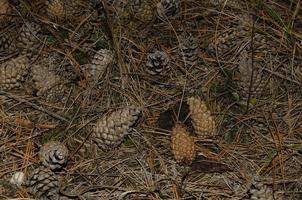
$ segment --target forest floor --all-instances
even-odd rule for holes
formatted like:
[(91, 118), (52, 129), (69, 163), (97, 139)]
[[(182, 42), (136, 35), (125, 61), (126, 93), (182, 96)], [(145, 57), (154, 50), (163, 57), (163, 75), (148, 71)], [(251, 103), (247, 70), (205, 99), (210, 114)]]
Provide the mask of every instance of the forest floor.
[[(61, 187), (74, 197), (62, 194), (63, 199), (302, 199), (302, 91), (302, 9), (300, 0), (257, 0), (253, 1), (227, 0), (186, 0), (162, 1), (164, 6), (159, 8), (159, 0), (132, 1), (112, 0), (78, 1), (67, 0), (60, 8), (60, 0), (50, 1), (38, 0), (2, 1), (0, 3), (0, 199), (29, 199), (34, 197), (23, 187), (8, 186), (12, 174), (21, 171), (28, 175), (40, 164), (39, 153), (41, 146), (49, 141), (60, 141), (66, 145), (70, 153), (67, 165), (60, 171), (55, 172), (60, 178)], [(140, 108), (141, 112), (138, 120), (119, 146), (106, 151), (83, 144), (88, 140), (97, 120), (119, 109), (131, 105)], [(171, 131), (176, 122), (184, 123), (196, 139), (196, 143), (200, 148), (193, 162), (183, 163), (176, 160), (171, 147)], [(203, 136), (196, 133), (187, 98), (194, 96), (204, 101), (215, 122), (215, 131)], [(100, 49), (110, 50), (113, 59), (102, 71), (97, 80), (92, 78), (93, 72), (85, 70)], [(9, 76), (4, 69), (8, 62), (14, 63), (18, 74), (23, 68), (16, 65), (26, 66), (26, 74)], [(150, 56), (156, 50), (164, 52), (168, 59), (168, 65), (162, 59), (157, 67)], [(15, 59), (26, 54), (25, 63), (18, 63)], [(18, 84), (12, 87), (6, 81), (12, 79)], [(28, 26), (35, 27), (28, 31)]]

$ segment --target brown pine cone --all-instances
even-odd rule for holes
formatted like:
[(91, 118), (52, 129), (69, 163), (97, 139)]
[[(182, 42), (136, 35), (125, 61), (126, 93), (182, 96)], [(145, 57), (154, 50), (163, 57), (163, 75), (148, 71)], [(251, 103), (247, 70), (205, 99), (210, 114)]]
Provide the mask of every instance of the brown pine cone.
[(19, 35), (17, 38), (16, 45), (21, 51), (32, 54), (33, 52), (37, 52), (39, 49), (39, 47), (43, 40), (41, 36), (41, 29), (40, 25), (32, 22), (30, 23), (26, 23), (21, 27)]
[(64, 85), (63, 81), (55, 72), (51, 70), (45, 65), (42, 64), (32, 65), (32, 77), (34, 84), (34, 86), (37, 91), (37, 95), (43, 98), (48, 102), (63, 102), (66, 98), (66, 93), (68, 92), (68, 88)]
[(89, 83), (96, 83), (101, 77), (107, 68), (109, 64), (113, 61), (113, 52), (109, 50), (105, 49), (102, 49), (98, 51), (95, 54), (91, 64), (84, 65), (83, 68), (84, 73)]
[(197, 64), (198, 62), (198, 53), (199, 49), (198, 46), (198, 42), (197, 40), (192, 34), (185, 31), (179, 36), (180, 45), (179, 54), (182, 59), (186, 64), (187, 67), (193, 66)]
[(13, 38), (10, 34), (10, 33), (5, 32), (5, 33), (0, 34), (0, 56), (3, 56), (8, 55), (15, 51), (16, 47), (15, 46), (15, 42), (14, 44)]
[(240, 28), (238, 29), (229, 29), (225, 31), (222, 31), (219, 35), (215, 35), (213, 41), (209, 44), (208, 48), (208, 52), (212, 55), (214, 56), (218, 55), (218, 57), (223, 57), (227, 55), (229, 55), (233, 56), (238, 49), (242, 47), (242, 43), (247, 42), (250, 38), (249, 39), (250, 34), (248, 30), (249, 29)]
[(152, 75), (157, 75), (161, 73), (161, 72), (169, 67), (169, 58), (167, 54), (165, 52), (156, 50), (154, 53), (150, 53), (147, 58), (147, 64), (146, 62), (147, 72), (150, 73)]
[(130, 1), (130, 5), (129, 6), (131, 10), (130, 12), (133, 13), (134, 17), (139, 20), (146, 23), (151, 21), (153, 19), (154, 13), (154, 9), (152, 1), (140, 0), (132, 0), (134, 1)]
[(29, 61), (27, 57), (25, 56), (19, 56), (17, 57), (9, 60), (1, 64), (0, 65), (0, 88), (4, 90), (8, 90), (20, 87), (22, 82), (27, 74), (28, 72), (29, 65)]
[(40, 159), (45, 167), (49, 167), (52, 170), (60, 169), (61, 168), (66, 164), (69, 152), (67, 148), (63, 143), (55, 141), (53, 141), (45, 144), (44, 144), (40, 150), (39, 155)]
[(131, 130), (131, 128), (134, 124), (138, 118), (140, 111), (137, 107), (131, 106), (130, 107), (124, 108), (116, 111), (112, 113), (108, 116), (106, 116), (97, 121), (93, 131), (92, 138), (97, 144), (100, 148), (104, 150), (108, 150), (117, 146), (122, 142), (124, 138)]
[(6, 199), (12, 199), (18, 197), (16, 196), (17, 194), (17, 187), (13, 184), (9, 182), (9, 181), (2, 178), (1, 177), (0, 184), (0, 195), (1, 193), (0, 197)]
[(189, 107), (191, 115), (193, 127), (197, 135), (203, 137), (207, 137), (211, 136), (216, 133), (216, 124), (214, 119), (210, 111), (207, 107), (204, 101), (203, 101), (198, 97), (189, 97), (187, 100)]
[(266, 185), (263, 184), (259, 182), (253, 184), (251, 190), (250, 188), (249, 192), (251, 195), (249, 199), (252, 200), (280, 200), (284, 199), (281, 197), (284, 195), (280, 194), (274, 194), (273, 190)]
[(47, 14), (52, 17), (54, 18), (63, 19), (65, 15), (64, 2), (65, 1), (59, 0), (50, 0), (46, 2), (47, 8)]
[(29, 192), (33, 195), (35, 199), (44, 200), (58, 200), (59, 198), (59, 183), (58, 178), (55, 173), (50, 170), (50, 169), (43, 167), (39, 167), (33, 171), (27, 180), (25, 184)]
[(172, 145), (172, 151), (177, 162), (191, 163), (195, 158), (196, 156), (197, 150), (196, 145), (194, 139), (194, 137), (190, 135), (190, 133), (187, 129), (184, 124), (178, 123), (176, 123), (176, 124), (172, 130), (172, 135), (171, 139)]
[(260, 63), (256, 61), (254, 63), (254, 68), (253, 70), (251, 54), (248, 53), (245, 49), (240, 55), (239, 65), (238, 70), (238, 84), (240, 93), (243, 101), (247, 101), (250, 92), (250, 98), (256, 98), (260, 97), (265, 87), (265, 82), (262, 77), (262, 73), (260, 65), (259, 66)]
[[(12, 10), (9, 4), (8, 0), (1, 0), (0, 3), (0, 26), (2, 26), (8, 23), (9, 22), (11, 17), (8, 15), (11, 15)], [(1, 27), (0, 29), (1, 31)]]
[(175, 16), (179, 11), (180, 1), (178, 0), (162, 0), (156, 5), (157, 7), (157, 13), (160, 18), (165, 19), (165, 18)]

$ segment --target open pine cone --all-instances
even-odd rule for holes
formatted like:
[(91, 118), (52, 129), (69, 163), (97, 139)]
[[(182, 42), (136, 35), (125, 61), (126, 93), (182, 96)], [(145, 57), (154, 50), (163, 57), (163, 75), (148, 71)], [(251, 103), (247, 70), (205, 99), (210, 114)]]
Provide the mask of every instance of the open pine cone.
[(34, 199), (45, 200), (59, 200), (59, 184), (58, 177), (50, 169), (43, 167), (39, 167), (33, 171), (27, 180), (25, 184), (25, 185), (30, 193), (36, 198)]
[(19, 56), (17, 57), (9, 60), (1, 64), (0, 65), (0, 88), (4, 90), (8, 90), (20, 87), (22, 82), (27, 74), (28, 72), (29, 65), (29, 61), (27, 57), (25, 56)]
[(189, 97), (187, 100), (189, 107), (191, 115), (193, 127), (197, 135), (203, 137), (207, 137), (211, 136), (216, 133), (216, 124), (214, 119), (210, 111), (207, 107), (204, 101), (203, 101), (198, 97)]
[(161, 51), (156, 51), (153, 53), (149, 54), (147, 58), (147, 62), (146, 64), (147, 70), (150, 74), (155, 75), (159, 74), (164, 70), (167, 68), (168, 68), (169, 60), (168, 56), (165, 52)]
[(106, 150), (113, 148), (117, 146), (121, 143), (123, 139), (131, 130), (131, 128), (137, 120), (140, 113), (140, 109), (136, 107), (132, 106), (125, 108), (116, 111), (112, 113), (108, 116), (106, 116), (97, 121), (92, 136), (91, 136), (93, 139), (101, 149)]
[(177, 162), (191, 163), (195, 158), (196, 157), (197, 149), (194, 139), (194, 138), (187, 129), (184, 124), (178, 123), (176, 123), (176, 124), (172, 130), (172, 135), (171, 139), (172, 145), (172, 151)]
[(41, 160), (43, 165), (50, 168), (52, 170), (60, 169), (61, 168), (66, 164), (69, 152), (66, 146), (60, 142), (55, 141), (51, 141), (43, 145), (39, 153), (40, 160)]

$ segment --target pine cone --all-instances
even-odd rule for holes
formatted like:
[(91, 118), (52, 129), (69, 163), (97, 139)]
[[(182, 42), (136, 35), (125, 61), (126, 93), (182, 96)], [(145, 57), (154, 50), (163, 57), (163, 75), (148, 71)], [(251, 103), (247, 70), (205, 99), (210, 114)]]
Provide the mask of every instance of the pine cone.
[(80, 0), (64, 0), (65, 15), (66, 19), (72, 21), (70, 22), (78, 23), (82, 22), (85, 17), (87, 17), (87, 14), (91, 14), (91, 10), (89, 10), (90, 6), (90, 4), (89, 6), (90, 1)]
[(69, 152), (65, 145), (59, 142), (53, 141), (45, 144), (44, 144), (40, 150), (39, 155), (40, 159), (42, 162), (44, 166), (48, 167), (52, 170), (60, 169), (61, 168), (66, 164)]
[(0, 65), (0, 88), (4, 90), (8, 90), (16, 88), (21, 86), (21, 82), (25, 80), (24, 79), (28, 72), (29, 65), (29, 61), (27, 57), (25, 56), (19, 56), (17, 57), (9, 60), (1, 64)]
[(157, 13), (161, 19), (162, 18), (165, 19), (165, 18), (175, 16), (179, 11), (179, 4), (180, 4), (179, 0), (162, 0), (158, 3), (157, 4)]
[(140, 0), (132, 0), (134, 1), (130, 1), (130, 7), (131, 11), (129, 12), (133, 13), (134, 17), (135, 18), (140, 20), (141, 21), (146, 23), (151, 21), (153, 18), (154, 14), (153, 9), (154, 9), (152, 5), (152, 1)]
[(188, 67), (195, 65), (198, 63), (198, 42), (197, 40), (192, 34), (185, 31), (179, 36), (180, 45), (179, 54), (185, 62)]
[(40, 167), (36, 169), (35, 169), (29, 177), (25, 184), (25, 185), (28, 189), (29, 193), (31, 193), (36, 199), (43, 200), (58, 200), (59, 198), (59, 184), (58, 177), (49, 169), (44, 167)]
[(0, 184), (0, 193), (1, 198), (6, 199), (10, 199), (17, 198), (17, 188), (13, 183), (12, 185), (9, 181), (2, 178), (1, 177)]
[(283, 199), (282, 196), (283, 195), (278, 195), (273, 193), (272, 189), (267, 186), (263, 184), (258, 182), (253, 184), (251, 189), (248, 191), (251, 193), (251, 197), (248, 199), (255, 200), (279, 200)]
[(9, 34), (11, 33), (4, 33), (0, 35), (0, 56), (5, 56), (10, 54), (15, 51), (15, 44), (13, 40), (13, 37)]
[(165, 52), (156, 50), (155, 52), (148, 55), (146, 66), (147, 66), (147, 70), (150, 74), (154, 75), (158, 75), (159, 74), (164, 70), (168, 68), (169, 61), (169, 57), (168, 56)]
[(172, 151), (177, 162), (181, 162), (190, 163), (195, 159), (197, 151), (196, 144), (195, 145), (194, 137), (190, 135), (190, 133), (187, 129), (184, 124), (177, 123), (173, 129), (172, 130), (172, 138), (171, 136), (172, 144)]
[(26, 23), (21, 27), (19, 35), (17, 38), (16, 46), (22, 51), (25, 51), (25, 53), (32, 53), (38, 51), (40, 45), (41, 35), (41, 28), (39, 24), (34, 23), (30, 22), (32, 23)]
[(59, 0), (50, 0), (46, 3), (47, 5), (47, 11), (48, 15), (54, 18), (63, 19), (65, 15), (64, 2), (65, 1)]
[(241, 28), (237, 28), (239, 29), (227, 29), (229, 30), (223, 32), (217, 36), (215, 34), (215, 36), (213, 40), (209, 45), (207, 50), (211, 55), (216, 56), (216, 52), (219, 57), (223, 57), (226, 55), (234, 54), (242, 45), (242, 43), (246, 42), (249, 38), (249, 32), (247, 29)]
[(240, 55), (239, 65), (238, 70), (238, 80), (239, 78), (238, 84), (240, 93), (243, 100), (244, 101), (248, 100), (249, 94), (250, 91), (250, 98), (256, 98), (261, 96), (262, 92), (265, 87), (264, 81), (262, 81), (262, 72), (260, 67), (259, 62), (254, 62), (254, 70), (253, 70), (251, 54), (249, 54), (245, 49)]
[(192, 121), (193, 126), (195, 131), (197, 135), (204, 137), (207, 137), (216, 133), (216, 124), (214, 119), (206, 105), (204, 101), (201, 101), (201, 99), (197, 97), (189, 97), (187, 100), (190, 110)]
[[(9, 4), (8, 0), (1, 0), (0, 3), (0, 25), (2, 26), (6, 24), (8, 24), (8, 21), (9, 23), (11, 17), (9, 15), (11, 14), (12, 10)], [(1, 27), (0, 29), (1, 31)]]
[(98, 81), (105, 71), (110, 63), (113, 61), (113, 55), (112, 51), (105, 49), (101, 49), (95, 54), (91, 64), (90, 64), (83, 66), (83, 70), (89, 82), (94, 83)]
[(63, 102), (65, 99), (66, 94), (68, 90), (59, 76), (55, 74), (55, 72), (50, 70), (47, 66), (42, 64), (40, 65), (37, 64), (32, 66), (32, 77), (34, 82), (34, 86), (37, 91), (37, 95), (44, 98), (47, 102)]
[(101, 149), (106, 150), (113, 148), (117, 146), (121, 143), (123, 139), (131, 130), (131, 128), (134, 124), (138, 118), (140, 111), (141, 110), (136, 107), (133, 106), (118, 110), (112, 113), (108, 116), (106, 116), (97, 121), (96, 125), (93, 132), (92, 137), (93, 139)]

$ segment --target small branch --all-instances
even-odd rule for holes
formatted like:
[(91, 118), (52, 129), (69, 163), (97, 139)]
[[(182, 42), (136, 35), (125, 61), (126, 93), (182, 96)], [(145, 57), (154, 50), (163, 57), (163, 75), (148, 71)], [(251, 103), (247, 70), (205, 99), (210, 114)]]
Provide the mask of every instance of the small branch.
[(7, 97), (15, 100), (21, 103), (24, 103), (39, 111), (43, 112), (54, 118), (62, 121), (69, 122), (69, 120), (48, 110), (28, 101), (12, 94), (8, 92), (5, 92), (0, 90), (0, 95), (3, 95)]

